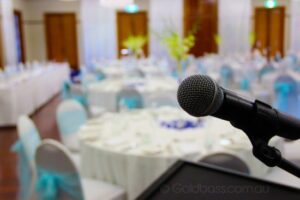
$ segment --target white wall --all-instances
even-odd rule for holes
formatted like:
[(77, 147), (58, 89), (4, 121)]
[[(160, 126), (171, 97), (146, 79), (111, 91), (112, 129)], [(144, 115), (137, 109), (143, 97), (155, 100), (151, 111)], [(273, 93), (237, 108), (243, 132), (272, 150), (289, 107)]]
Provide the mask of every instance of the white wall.
[(140, 10), (147, 11), (149, 10), (150, 2), (153, 0), (136, 0), (135, 2), (139, 7)]
[(78, 51), (79, 59), (80, 64), (82, 60), (82, 52), (81, 54), (82, 44), (81, 22), (80, 13), (80, 4), (78, 1), (70, 2), (66, 2), (50, 0), (14, 0), (14, 5), (15, 9), (21, 10), (23, 17), (24, 36), (25, 42), (25, 47), (26, 59), (27, 61), (40, 60), (40, 61), (47, 60), (47, 54), (45, 33), (44, 18), (44, 13), (64, 13), (71, 12), (76, 14), (77, 22)]
[(249, 36), (251, 28), (251, 0), (219, 0), (219, 12), (218, 16), (219, 28), (218, 32), (222, 39), (222, 42), (219, 47), (219, 53), (224, 54), (249, 53), (250, 51)]
[(83, 38), (83, 50), (85, 65), (90, 66), (94, 60), (99, 60), (104, 58), (111, 59), (116, 58), (117, 52), (117, 44), (116, 21), (116, 17), (115, 10), (101, 7), (98, 0), (85, 0), (81, 2), (81, 11)]
[(300, 52), (300, 0), (291, 0), (291, 30), (290, 49), (292, 52), (296, 52), (296, 53)]
[(15, 37), (14, 17), (13, 12), (13, 5), (11, 0), (1, 0), (0, 3), (1, 23), (2, 27), (1, 28), (2, 32), (3, 48), (2, 46), (3, 52), (3, 56), (4, 64), (7, 65), (13, 65), (17, 63), (17, 53)]
[(150, 9), (149, 13), (150, 27), (149, 29), (151, 33), (150, 36), (150, 55), (158, 57), (165, 56), (166, 52), (160, 43), (156, 36), (157, 33), (160, 34), (168, 28), (170, 28), (175, 31), (182, 35), (183, 33), (183, 0), (150, 0)]

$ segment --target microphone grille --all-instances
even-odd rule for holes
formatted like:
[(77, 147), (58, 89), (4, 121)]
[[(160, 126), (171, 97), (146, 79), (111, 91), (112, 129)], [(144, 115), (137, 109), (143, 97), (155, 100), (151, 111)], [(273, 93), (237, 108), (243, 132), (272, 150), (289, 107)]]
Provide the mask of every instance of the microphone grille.
[(218, 110), (221, 105), (223, 101), (223, 93), (221, 89), (210, 77), (202, 75), (194, 75), (189, 77), (182, 82), (178, 89), (177, 95), (178, 101), (181, 107), (188, 113), (193, 116), (199, 117), (208, 115), (213, 114)]

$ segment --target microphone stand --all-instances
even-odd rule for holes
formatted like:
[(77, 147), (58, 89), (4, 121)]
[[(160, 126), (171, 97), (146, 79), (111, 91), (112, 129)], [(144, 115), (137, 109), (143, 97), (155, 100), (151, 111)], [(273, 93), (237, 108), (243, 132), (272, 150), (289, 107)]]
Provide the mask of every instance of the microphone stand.
[[(268, 133), (268, 130), (264, 130), (260, 128), (258, 123), (259, 121), (259, 117), (257, 117), (256, 120), (252, 121), (243, 120), (231, 121), (231, 124), (235, 127), (240, 129), (244, 131), (252, 143), (253, 149), (252, 151), (255, 157), (259, 159), (262, 162), (269, 167), (274, 167), (276, 166), (300, 178), (300, 167), (282, 157), (281, 152), (277, 149), (268, 145), (271, 138), (277, 134), (272, 133)], [(255, 103), (257, 110), (258, 114), (260, 110), (264, 110), (265, 104), (257, 100)], [(249, 126), (249, 122), (251, 125), (253, 126)]]

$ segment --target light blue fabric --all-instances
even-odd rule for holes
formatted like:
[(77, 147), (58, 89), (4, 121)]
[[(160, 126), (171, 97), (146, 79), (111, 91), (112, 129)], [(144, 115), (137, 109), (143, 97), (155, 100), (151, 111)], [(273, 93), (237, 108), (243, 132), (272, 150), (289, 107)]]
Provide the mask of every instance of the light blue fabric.
[(260, 79), (261, 78), (266, 75), (275, 71), (274, 67), (271, 65), (269, 65), (264, 67), (260, 70), (259, 75)]
[(275, 89), (277, 97), (276, 99), (277, 99), (275, 106), (275, 107), (281, 111), (286, 112), (290, 111), (289, 110), (289, 106), (293, 106), (291, 105), (289, 105), (289, 101), (292, 96), (293, 91), (295, 91), (295, 85), (294, 85), (291, 83), (276, 82), (275, 85)]
[(65, 100), (70, 98), (70, 86), (71, 88), (70, 83), (69, 81), (65, 81), (63, 84), (61, 92), (62, 99)]
[(87, 120), (87, 116), (84, 110), (73, 110), (71, 111), (70, 111), (58, 113), (58, 126), (61, 134), (66, 135), (70, 134), (77, 133), (81, 125), (82, 126)]
[(232, 81), (233, 77), (233, 70), (228, 66), (223, 66), (220, 71), (221, 79), (222, 83), (221, 83), (223, 87), (230, 87), (230, 82)]
[(38, 169), (38, 179), (36, 183), (36, 191), (39, 197), (39, 200), (57, 200), (59, 196), (58, 196), (61, 191), (62, 193), (62, 191), (66, 193), (75, 200), (84, 200), (80, 184), (80, 179), (77, 173), (59, 173), (39, 168)]
[(26, 155), (24, 146), (20, 140), (19, 140), (11, 147), (11, 151), (17, 153), (18, 155), (17, 173), (19, 178), (19, 183), (18, 200), (29, 200), (30, 196), (30, 188), (32, 180), (32, 171), (31, 171), (29, 166), (29, 162)]
[(36, 128), (34, 127), (31, 128), (31, 129), (26, 132), (22, 134), (23, 140), (24, 142), (25, 140), (28, 145), (26, 145), (26, 147), (29, 155), (29, 161), (35, 160), (34, 159), (35, 154), (37, 147), (41, 144), (41, 140), (38, 132)]
[(142, 101), (139, 97), (133, 96), (131, 97), (126, 97), (120, 98), (118, 102), (119, 102), (119, 107), (125, 107), (130, 110), (140, 108), (142, 108)]
[(96, 76), (97, 80), (100, 81), (105, 79), (106, 78), (104, 74), (101, 72), (102, 73), (98, 72), (97, 71)]
[(86, 106), (88, 101), (86, 96), (84, 93), (83, 95), (73, 94), (71, 93), (71, 89), (72, 83), (69, 81), (65, 81), (62, 87), (61, 94), (63, 100), (71, 99), (75, 100), (80, 103), (84, 106)]
[(250, 83), (249, 79), (245, 78), (241, 80), (240, 85), (240, 89), (245, 91), (249, 91), (250, 89)]
[(196, 62), (197, 68), (199, 73), (202, 74), (207, 74), (207, 70), (206, 70), (205, 66), (201, 60), (200, 60)]

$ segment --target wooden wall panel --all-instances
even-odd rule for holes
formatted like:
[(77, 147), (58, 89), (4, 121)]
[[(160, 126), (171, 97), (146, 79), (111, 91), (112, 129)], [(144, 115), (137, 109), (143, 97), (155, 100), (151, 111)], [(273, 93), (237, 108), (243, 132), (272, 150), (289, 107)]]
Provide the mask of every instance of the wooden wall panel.
[(191, 53), (196, 56), (202, 56), (206, 53), (216, 53), (218, 49), (214, 39), (215, 35), (218, 34), (218, 0), (184, 0), (184, 34), (187, 35), (195, 26), (197, 30), (196, 37), (196, 42), (195, 47), (191, 49)]
[(58, 62), (62, 62), (66, 61), (70, 63), (70, 66), (74, 69), (78, 69), (78, 55), (77, 42), (76, 19), (76, 15), (73, 13), (62, 13), (56, 14), (50, 13), (52, 14), (46, 14), (45, 17), (46, 41), (47, 39), (47, 55), (49, 60), (54, 60)]
[(285, 15), (285, 11), (283, 7), (278, 7), (280, 8), (272, 9), (272, 12), (270, 12), (270, 34), (270, 39), (269, 43), (270, 47), (270, 55), (276, 55), (277, 52), (280, 52), (282, 56), (283, 54), (284, 56), (284, 27), (285, 27), (284, 23)]
[(269, 25), (268, 24), (268, 13), (266, 9), (262, 8), (257, 8), (255, 12), (256, 12), (255, 17), (255, 33), (257, 44), (256, 43), (257, 47), (255, 48), (259, 48), (262, 51), (266, 48), (268, 43), (267, 30)]

